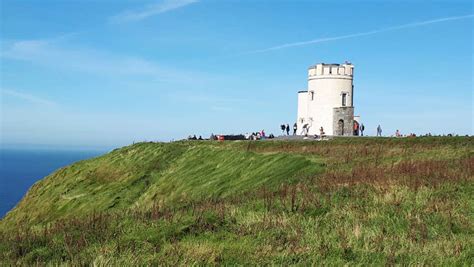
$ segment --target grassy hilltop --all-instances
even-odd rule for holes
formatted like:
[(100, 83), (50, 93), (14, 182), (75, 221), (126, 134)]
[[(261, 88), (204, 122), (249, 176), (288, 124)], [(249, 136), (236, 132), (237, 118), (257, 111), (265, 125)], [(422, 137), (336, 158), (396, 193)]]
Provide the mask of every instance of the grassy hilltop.
[(89, 263), (118, 265), (145, 264), (327, 264), (385, 264), (470, 265), (474, 259), (474, 137), (452, 137), (448, 138), (340, 138), (324, 142), (309, 141), (221, 142), (198, 141), (166, 143), (140, 143), (115, 150), (103, 156), (78, 162), (58, 170), (35, 184), (16, 207), (0, 221), (0, 265), (58, 263), (83, 264)]

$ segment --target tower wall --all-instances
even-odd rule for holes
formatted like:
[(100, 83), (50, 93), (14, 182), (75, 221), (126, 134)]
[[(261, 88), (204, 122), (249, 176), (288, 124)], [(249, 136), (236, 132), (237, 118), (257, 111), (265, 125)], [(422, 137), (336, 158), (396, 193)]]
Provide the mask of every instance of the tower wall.
[[(312, 124), (308, 134), (319, 134), (320, 127), (323, 127), (326, 134), (331, 135), (335, 133), (334, 120), (335, 116), (335, 108), (343, 107), (343, 94), (345, 94), (345, 107), (352, 108), (352, 115), (353, 117), (353, 65), (349, 63), (344, 64), (318, 64), (309, 68), (308, 73), (307, 114), (306, 119)], [(352, 127), (353, 119), (352, 118), (350, 127)]]
[[(345, 136), (352, 136), (354, 131), (353, 132), (354, 120), (354, 108), (352, 107), (339, 107), (333, 109), (333, 130), (332, 135)], [(329, 132), (325, 132), (328, 133), (329, 135)]]

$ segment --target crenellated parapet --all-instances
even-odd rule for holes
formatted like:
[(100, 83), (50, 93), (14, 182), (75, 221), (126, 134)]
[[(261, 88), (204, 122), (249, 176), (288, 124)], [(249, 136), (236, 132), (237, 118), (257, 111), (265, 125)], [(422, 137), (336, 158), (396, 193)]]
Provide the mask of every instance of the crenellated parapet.
[(308, 67), (308, 79), (326, 78), (338, 76), (336, 77), (341, 78), (345, 78), (352, 79), (354, 66), (351, 63), (347, 62), (343, 64), (329, 64), (321, 63)]

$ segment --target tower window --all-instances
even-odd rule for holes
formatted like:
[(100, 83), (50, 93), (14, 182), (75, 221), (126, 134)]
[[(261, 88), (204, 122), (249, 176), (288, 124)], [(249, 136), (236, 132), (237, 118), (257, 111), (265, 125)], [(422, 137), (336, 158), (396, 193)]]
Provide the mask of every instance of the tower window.
[(348, 94), (344, 93), (342, 95), (342, 106), (345, 107), (346, 105), (347, 95)]
[(311, 91), (310, 94), (311, 101), (315, 100), (314, 99), (314, 91)]

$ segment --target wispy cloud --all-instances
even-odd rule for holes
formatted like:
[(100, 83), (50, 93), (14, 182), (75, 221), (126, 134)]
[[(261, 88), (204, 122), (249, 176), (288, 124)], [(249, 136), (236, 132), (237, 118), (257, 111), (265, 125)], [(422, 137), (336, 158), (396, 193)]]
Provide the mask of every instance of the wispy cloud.
[(64, 43), (62, 39), (55, 38), (44, 40), (30, 40), (16, 41), (2, 44), (3, 48), (0, 54), (0, 58), (25, 61), (33, 64), (45, 66), (63, 71), (76, 71), (99, 76), (119, 77), (144, 76), (151, 77), (153, 81), (166, 82), (177, 82), (184, 83), (192, 81), (196, 82), (203, 81), (207, 77), (201, 73), (197, 74), (189, 71), (162, 66), (156, 62), (138, 57), (130, 56), (76, 46), (68, 43)]
[(150, 17), (176, 9), (189, 5), (193, 3), (198, 2), (198, 0), (163, 0), (161, 2), (143, 7), (141, 9), (125, 11), (119, 14), (110, 17), (109, 22), (114, 23), (119, 23), (142, 20)]
[(163, 74), (161, 69), (155, 64), (142, 59), (132, 57), (120, 56), (115, 55), (90, 49), (76, 48), (62, 46), (51, 40), (25, 40), (13, 42), (9, 45), (6, 45), (1, 55), (4, 58), (26, 61), (38, 64), (52, 66), (62, 69), (69, 69), (100, 74), (117, 74), (121, 75), (128, 74), (145, 74), (156, 75)]
[(23, 100), (33, 104), (34, 104), (53, 107), (51, 106), (57, 106), (57, 103), (54, 102), (44, 98), (33, 95), (28, 93), (20, 92), (15, 90), (5, 89), (2, 88), (0, 91), (2, 95), (13, 97), (17, 99)]
[(371, 35), (381, 33), (398, 30), (423, 26), (426, 25), (450, 21), (468, 19), (474, 17), (474, 14), (468, 14), (470, 15), (457, 16), (441, 18), (419, 22), (412, 23), (395, 26), (390, 27), (382, 29), (375, 30), (364, 32), (350, 34), (338, 36), (321, 38), (305, 41), (288, 43), (267, 48), (257, 50), (249, 51), (242, 54), (249, 54), (266, 52), (288, 48), (293, 47), (303, 46), (339, 40)]

